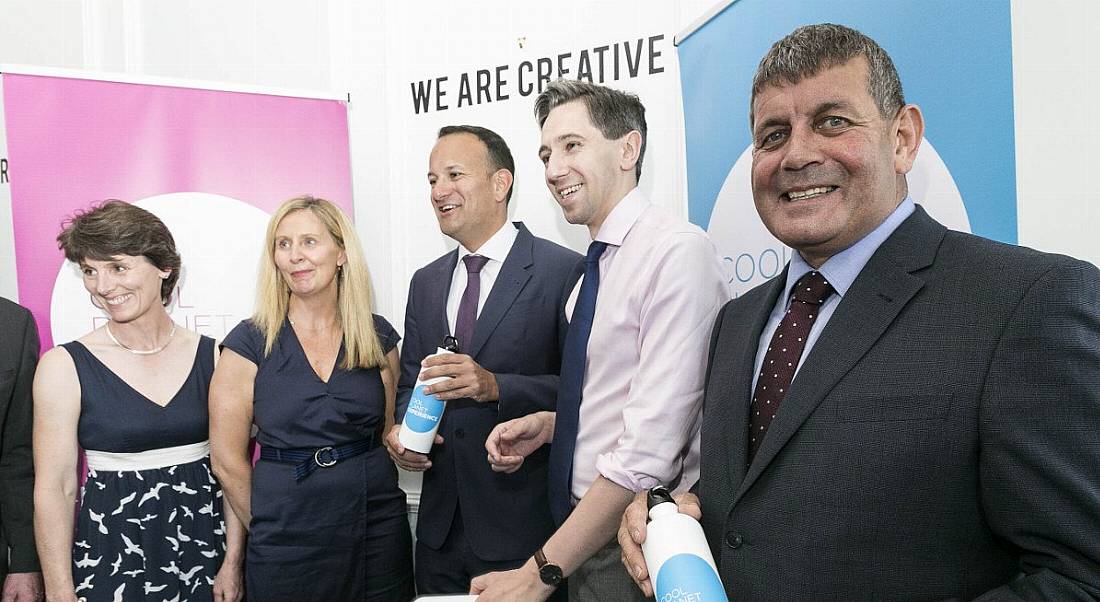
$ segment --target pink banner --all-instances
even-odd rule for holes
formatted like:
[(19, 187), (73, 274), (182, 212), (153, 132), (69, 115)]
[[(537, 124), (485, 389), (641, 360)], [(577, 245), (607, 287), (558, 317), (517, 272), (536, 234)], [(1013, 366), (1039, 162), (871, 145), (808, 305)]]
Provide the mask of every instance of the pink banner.
[(251, 313), (251, 297), (266, 215), (287, 198), (304, 194), (328, 198), (353, 215), (346, 105), (339, 101), (3, 73), (3, 107), (6, 119), (19, 298), (37, 317), (44, 349), (79, 336), (94, 326), (89, 300), (72, 270), (67, 270), (55, 239), (66, 216), (95, 202), (113, 197), (138, 204), (161, 216), (176, 237), (184, 262), (184, 277), (172, 311), (178, 323), (216, 337)]

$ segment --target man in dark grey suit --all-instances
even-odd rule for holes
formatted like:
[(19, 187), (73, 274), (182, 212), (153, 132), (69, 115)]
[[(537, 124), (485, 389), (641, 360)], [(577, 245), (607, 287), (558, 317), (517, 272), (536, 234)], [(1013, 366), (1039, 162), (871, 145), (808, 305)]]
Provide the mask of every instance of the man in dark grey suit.
[[(425, 471), (417, 522), (416, 580), (419, 593), (465, 593), (472, 577), (483, 573), (514, 568), (524, 563), (555, 529), (547, 501), (547, 454), (545, 450), (514, 474), (493, 473), (486, 459), (485, 439), (496, 424), (538, 411), (554, 409), (566, 326), (564, 308), (567, 295), (579, 276), (579, 254), (532, 235), (522, 223), (506, 221), (515, 164), (506, 143), (493, 131), (472, 126), (443, 127), (431, 155), (428, 175), (433, 207), (442, 231), (461, 245), (415, 273), (408, 294), (396, 420), (402, 421), (417, 375), (425, 380), (441, 376), (453, 377), (432, 386), (426, 391), (448, 402), (438, 433), (442, 436), (427, 456), (403, 448), (397, 438), (398, 425), (387, 436), (387, 446), (396, 462), (405, 469)], [(450, 333), (458, 337), (461, 354), (428, 358)]]
[[(844, 26), (819, 25), (801, 28), (775, 44), (760, 64), (753, 85), (753, 195), (759, 214), (771, 233), (797, 251), (782, 274), (728, 304), (715, 321), (710, 347), (704, 406), (701, 477), (680, 508), (700, 517), (730, 600), (881, 599), (1085, 600), (1100, 597), (1100, 280), (1100, 271), (1085, 262), (994, 242), (943, 228), (908, 197), (906, 179), (923, 135), (920, 109), (904, 103), (896, 72), (887, 54), (870, 39)], [(644, 539), (644, 505), (638, 499), (626, 512), (619, 535), (625, 563), (645, 590), (651, 586), (637, 543)]]
[(33, 533), (33, 487), (34, 479), (31, 446), (32, 422), (32, 405), (31, 388), (39, 351), (39, 342), (36, 325), (30, 312), (24, 308), (0, 297), (0, 426), (0, 534), (0, 579), (3, 583), (3, 600), (25, 602), (41, 599), (43, 588)]

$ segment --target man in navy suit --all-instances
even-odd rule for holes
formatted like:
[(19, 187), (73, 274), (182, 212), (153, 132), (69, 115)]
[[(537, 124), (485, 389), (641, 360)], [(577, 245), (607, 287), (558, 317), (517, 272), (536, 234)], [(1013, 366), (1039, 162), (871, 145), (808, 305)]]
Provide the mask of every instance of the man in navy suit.
[[(414, 273), (408, 297), (397, 404), (397, 421), (401, 423), (417, 378), (452, 377), (425, 390), (447, 403), (436, 443), (427, 456), (405, 449), (397, 439), (399, 424), (387, 436), (387, 446), (396, 463), (407, 470), (425, 471), (417, 523), (416, 582), (420, 594), (467, 592), (473, 575), (520, 566), (555, 529), (547, 501), (547, 454), (545, 450), (514, 474), (493, 473), (486, 459), (485, 439), (497, 423), (555, 407), (561, 351), (566, 329), (564, 303), (579, 274), (580, 254), (532, 235), (522, 223), (506, 221), (515, 163), (504, 140), (493, 131), (473, 126), (442, 127), (431, 154), (428, 174), (432, 204), (442, 232), (459, 243), (458, 247)], [(449, 334), (459, 337), (460, 353), (428, 358)]]
[[(826, 24), (802, 27), (775, 44), (759, 65), (752, 89), (752, 196), (767, 229), (796, 252), (782, 274), (725, 305), (712, 331), (704, 396), (701, 475), (695, 489), (681, 498), (681, 511), (700, 517), (730, 600), (1092, 600), (1100, 597), (1100, 272), (1092, 264), (946, 230), (909, 197), (906, 179), (922, 140), (923, 119), (917, 106), (905, 103), (894, 63), (873, 40), (847, 27)], [(645, 501), (638, 499), (628, 508), (619, 534), (624, 563), (647, 592), (652, 585), (637, 543), (645, 538)]]

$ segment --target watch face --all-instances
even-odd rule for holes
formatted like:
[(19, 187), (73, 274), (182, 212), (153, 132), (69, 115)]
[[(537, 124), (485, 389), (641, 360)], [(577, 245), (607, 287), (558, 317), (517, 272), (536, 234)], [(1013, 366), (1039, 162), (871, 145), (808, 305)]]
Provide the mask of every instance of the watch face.
[(563, 577), (560, 567), (547, 563), (539, 568), (539, 574), (542, 581), (544, 583), (551, 586), (555, 586), (559, 585)]

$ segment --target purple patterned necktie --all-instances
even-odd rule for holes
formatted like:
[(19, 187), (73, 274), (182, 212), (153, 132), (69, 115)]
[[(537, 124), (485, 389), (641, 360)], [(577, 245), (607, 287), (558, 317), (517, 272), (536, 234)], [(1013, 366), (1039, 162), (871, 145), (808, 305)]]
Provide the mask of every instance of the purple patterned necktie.
[(777, 328), (770, 342), (758, 375), (750, 409), (748, 463), (752, 461), (792, 382), (812, 326), (819, 313), (821, 306), (835, 290), (819, 271), (811, 271), (800, 278), (795, 285), (790, 306)]
[(467, 284), (460, 301), (456, 319), (454, 335), (458, 339), (459, 349), (469, 349), (477, 317), (478, 305), (480, 293), (480, 272), (489, 259), (483, 256), (470, 254), (462, 258), (467, 271)]

